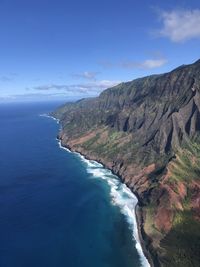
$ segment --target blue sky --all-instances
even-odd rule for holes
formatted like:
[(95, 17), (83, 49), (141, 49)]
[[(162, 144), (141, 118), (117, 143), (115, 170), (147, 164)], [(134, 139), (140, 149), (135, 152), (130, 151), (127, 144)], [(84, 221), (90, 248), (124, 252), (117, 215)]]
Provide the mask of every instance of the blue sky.
[(118, 1), (114, 0), (77, 0), (0, 0), (0, 101), (15, 100), (40, 100), (77, 98), (97, 95), (104, 89), (120, 82), (156, 73), (166, 72), (182, 64), (189, 64), (200, 58), (200, 1), (180, 1), (157, 1), (143, 0), (139, 1), (129, 0)]

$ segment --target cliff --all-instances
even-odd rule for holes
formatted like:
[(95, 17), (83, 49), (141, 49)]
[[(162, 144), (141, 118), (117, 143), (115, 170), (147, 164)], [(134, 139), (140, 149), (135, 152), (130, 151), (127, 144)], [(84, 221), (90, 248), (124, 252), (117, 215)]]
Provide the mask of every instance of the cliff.
[(69, 103), (56, 110), (52, 115), (61, 120), (62, 130), (59, 135), (63, 145), (68, 147), (85, 155), (89, 158), (97, 160), (121, 177), (122, 181), (127, 184), (138, 197), (139, 201), (139, 206), (137, 211), (143, 245), (151, 254), (154, 266), (184, 267), (199, 266), (200, 258), (200, 157), (200, 60), (190, 65), (184, 65), (168, 73), (150, 76), (123, 83), (102, 92), (98, 97), (90, 99), (83, 99), (75, 103)]

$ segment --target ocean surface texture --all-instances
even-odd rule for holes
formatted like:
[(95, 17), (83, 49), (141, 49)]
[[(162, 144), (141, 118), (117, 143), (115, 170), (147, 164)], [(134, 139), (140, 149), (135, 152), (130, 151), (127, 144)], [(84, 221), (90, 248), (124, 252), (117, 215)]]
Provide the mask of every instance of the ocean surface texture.
[(55, 108), (59, 103), (48, 103), (32, 104), (0, 104), (0, 111), (0, 200), (0, 267), (131, 267), (150, 266), (142, 252), (138, 239), (134, 210), (137, 200), (127, 187), (120, 182), (118, 178), (100, 164), (85, 159), (78, 154), (70, 152), (62, 148), (56, 138), (60, 126), (53, 119), (40, 115), (47, 113)]

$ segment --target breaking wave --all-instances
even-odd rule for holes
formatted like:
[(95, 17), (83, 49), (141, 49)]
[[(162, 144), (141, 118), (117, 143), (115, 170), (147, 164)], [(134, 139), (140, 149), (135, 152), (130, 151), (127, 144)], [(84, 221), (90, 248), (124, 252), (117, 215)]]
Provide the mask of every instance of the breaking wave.
[[(135, 212), (135, 208), (138, 201), (136, 197), (126, 185), (121, 182), (118, 176), (114, 175), (111, 171), (107, 169), (101, 164), (95, 161), (86, 159), (85, 157), (78, 153), (74, 152), (81, 160), (85, 164), (87, 172), (93, 176), (91, 177), (102, 179), (106, 181), (110, 187), (110, 193), (112, 205), (117, 205), (120, 209), (121, 212), (125, 217), (131, 229), (133, 234), (133, 238), (135, 242), (135, 246), (138, 252), (142, 266), (145, 267), (151, 267), (147, 259), (144, 254), (141, 246), (139, 237), (137, 224)], [(70, 149), (63, 147), (60, 140), (58, 140), (59, 147), (71, 153)], [(59, 123), (60, 121), (48, 115), (44, 115), (45, 117), (49, 117), (55, 120)]]
[(38, 115), (41, 117), (43, 117), (50, 118), (54, 120), (54, 122), (55, 120), (58, 125), (60, 123), (59, 119), (56, 119), (56, 118), (45, 113), (43, 114)]
[(107, 169), (101, 164), (97, 162), (92, 160), (88, 160), (78, 153), (76, 153), (84, 164), (86, 165), (87, 172), (93, 176), (94, 178), (98, 178), (102, 179), (106, 181), (110, 187), (110, 194), (112, 201), (112, 205), (117, 205), (120, 209), (121, 213), (124, 214), (131, 229), (133, 234), (133, 238), (135, 241), (135, 246), (138, 252), (142, 266), (146, 267), (150, 267), (150, 265), (147, 259), (144, 254), (141, 246), (139, 237), (138, 232), (137, 222), (136, 221), (135, 208), (138, 201), (136, 197), (127, 186), (120, 181), (118, 176), (114, 175), (111, 171)]

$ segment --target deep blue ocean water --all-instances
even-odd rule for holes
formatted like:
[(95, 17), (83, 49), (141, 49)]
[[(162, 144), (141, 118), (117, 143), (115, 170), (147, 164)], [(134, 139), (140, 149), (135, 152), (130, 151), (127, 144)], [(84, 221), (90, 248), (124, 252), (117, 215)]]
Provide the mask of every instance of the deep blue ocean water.
[[(133, 236), (133, 229), (130, 212), (127, 208), (126, 202), (132, 205), (125, 188), (120, 184), (119, 180), (101, 166), (93, 162), (86, 161), (78, 155), (61, 149), (56, 138), (60, 126), (53, 120), (39, 115), (53, 110), (59, 103), (42, 103), (38, 104), (30, 103), (28, 104), (0, 104), (0, 111), (0, 246), (0, 267), (137, 267), (142, 266), (141, 260), (146, 267), (144, 260), (136, 246)], [(124, 198), (120, 191), (124, 192)], [(110, 182), (105, 181), (108, 177)]]

